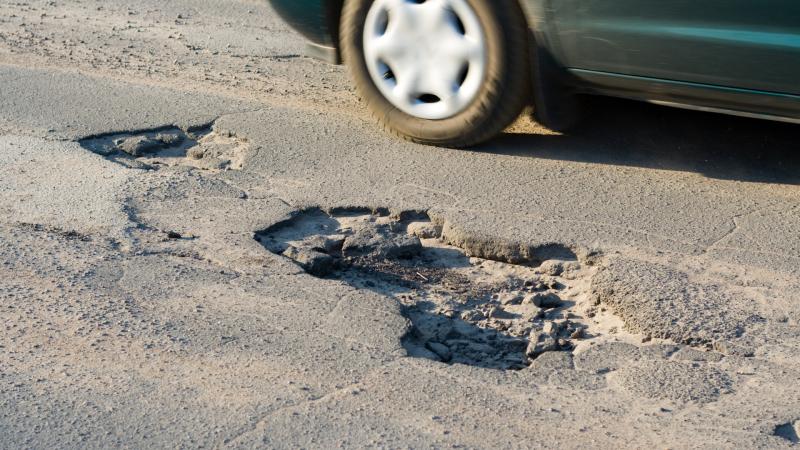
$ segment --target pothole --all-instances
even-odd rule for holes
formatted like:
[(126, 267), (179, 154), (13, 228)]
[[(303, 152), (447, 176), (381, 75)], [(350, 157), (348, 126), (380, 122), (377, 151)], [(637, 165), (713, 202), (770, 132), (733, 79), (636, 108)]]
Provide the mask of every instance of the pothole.
[(786, 423), (776, 426), (774, 431), (774, 435), (782, 438), (794, 444), (800, 443), (800, 420), (790, 423)]
[(349, 209), (326, 212), (318, 209), (309, 209), (256, 235), (256, 239), (272, 252), (288, 257), (313, 276), (341, 280), (358, 289), (367, 289), (395, 298), (403, 305), (404, 313), (412, 324), (412, 331), (402, 339), (409, 355), (449, 363), (456, 363), (503, 370), (524, 368), (541, 354), (553, 351), (571, 351), (577, 344), (595, 337), (589, 318), (595, 315), (596, 308), (589, 294), (589, 281), (594, 270), (592, 266), (580, 264), (572, 251), (565, 247), (556, 252), (561, 260), (525, 261), (515, 264), (497, 260), (467, 256), (460, 248), (446, 244), (442, 238), (442, 226), (434, 222), (423, 211), (392, 214), (385, 210)]
[(79, 144), (87, 149), (128, 167), (154, 169), (165, 166), (187, 166), (209, 171), (234, 170), (241, 169), (245, 153), (248, 145), (246, 140), (239, 138), (230, 132), (215, 130), (211, 126), (185, 131), (175, 127), (169, 127), (133, 133), (121, 133), (101, 136), (82, 140)]

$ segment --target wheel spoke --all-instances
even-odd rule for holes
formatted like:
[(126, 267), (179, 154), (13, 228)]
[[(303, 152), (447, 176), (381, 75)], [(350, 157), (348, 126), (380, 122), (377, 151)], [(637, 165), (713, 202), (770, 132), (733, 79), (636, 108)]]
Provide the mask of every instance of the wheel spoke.
[(442, 66), (428, 71), (420, 78), (419, 86), (421, 93), (427, 93), (434, 94), (442, 100), (449, 98), (455, 93), (458, 87), (457, 78), (457, 71), (450, 67)]
[(391, 29), (405, 29), (413, 25), (414, 19), (411, 11), (410, 10), (410, 4), (405, 0), (383, 0), (383, 6), (389, 15), (389, 19), (387, 32)]
[(367, 52), (371, 54), (372, 57), (382, 60), (390, 66), (394, 63), (396, 58), (402, 55), (406, 50), (406, 45), (391, 35), (387, 34), (371, 41), (369, 43), (366, 47)]
[(425, 11), (420, 14), (425, 23), (424, 25), (431, 29), (446, 29), (452, 22), (452, 13), (445, 0), (428, 0), (420, 7)]
[(484, 58), (484, 50), (481, 44), (473, 41), (471, 38), (460, 36), (456, 39), (451, 40), (446, 47), (452, 56), (466, 62), (476, 63)]
[(419, 70), (415, 67), (411, 66), (400, 70), (400, 72), (395, 72), (396, 85), (393, 87), (392, 93), (396, 100), (407, 106), (412, 105), (415, 101), (416, 97), (419, 93), (421, 74)]

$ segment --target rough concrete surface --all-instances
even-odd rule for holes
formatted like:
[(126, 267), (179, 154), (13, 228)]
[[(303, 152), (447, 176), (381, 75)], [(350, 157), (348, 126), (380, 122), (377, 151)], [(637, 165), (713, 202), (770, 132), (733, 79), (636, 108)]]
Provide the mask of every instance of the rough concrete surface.
[(590, 122), (574, 134), (557, 136), (523, 117), (496, 140), (471, 150), (430, 148), (399, 141), (379, 132), (357, 101), (342, 69), (302, 57), (303, 43), (262, 0), (207, 1), (30, 0), (0, 3), (0, 320), (0, 448), (373, 447), (453, 448), (786, 447), (797, 445), (800, 425), (800, 163), (794, 126), (667, 109), (612, 100), (590, 101)]

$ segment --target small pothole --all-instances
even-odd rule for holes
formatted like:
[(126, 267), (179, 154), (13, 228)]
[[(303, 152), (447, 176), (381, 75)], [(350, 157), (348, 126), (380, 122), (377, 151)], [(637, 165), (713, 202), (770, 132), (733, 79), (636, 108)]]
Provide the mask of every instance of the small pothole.
[(326, 212), (319, 209), (309, 209), (256, 235), (256, 239), (270, 251), (288, 257), (313, 276), (342, 280), (358, 289), (368, 289), (397, 299), (404, 307), (404, 313), (413, 325), (412, 330), (402, 341), (409, 355), (449, 363), (458, 363), (494, 369), (522, 369), (544, 352), (572, 350), (578, 341), (592, 338), (586, 322), (576, 306), (587, 291), (592, 267), (582, 267), (572, 251), (564, 247), (559, 253), (561, 260), (516, 264), (468, 256), (459, 248), (446, 244), (442, 238), (442, 227), (421, 211), (390, 215), (386, 210), (351, 209)]
[(786, 423), (776, 426), (774, 431), (774, 435), (782, 438), (794, 444), (800, 443), (800, 420), (790, 423)]
[(82, 140), (80, 144), (87, 149), (128, 167), (154, 169), (165, 166), (187, 166), (210, 171), (216, 171), (232, 169), (241, 169), (245, 152), (247, 148), (247, 141), (236, 136), (230, 132), (217, 130), (207, 127), (185, 131), (174, 126), (146, 131), (105, 135)]

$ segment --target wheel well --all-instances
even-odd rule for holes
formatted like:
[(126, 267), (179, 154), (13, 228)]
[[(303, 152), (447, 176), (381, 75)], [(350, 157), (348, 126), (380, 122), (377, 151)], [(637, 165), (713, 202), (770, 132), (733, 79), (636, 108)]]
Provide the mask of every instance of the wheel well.
[(345, 0), (327, 0), (326, 9), (327, 7), (326, 15), (331, 36), (330, 36), (335, 48), (338, 50), (340, 45), (340, 20)]
[[(327, 7), (326, 16), (328, 20), (328, 25), (331, 35), (332, 42), (338, 53), (340, 50), (340, 28), (341, 16), (344, 4), (347, 0), (327, 0), (326, 9)], [(530, 30), (530, 23), (528, 19), (527, 14), (523, 13), (523, 17), (527, 24)], [(521, 11), (525, 11), (521, 2), (518, 0), (516, 1)]]

